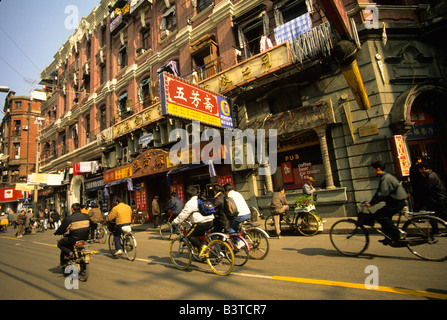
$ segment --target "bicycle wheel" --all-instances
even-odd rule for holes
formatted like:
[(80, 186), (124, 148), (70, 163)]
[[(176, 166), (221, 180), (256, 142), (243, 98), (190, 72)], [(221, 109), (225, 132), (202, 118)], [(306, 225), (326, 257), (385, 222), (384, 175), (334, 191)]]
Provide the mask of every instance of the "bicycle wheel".
[(134, 261), (136, 257), (137, 245), (136, 239), (132, 233), (128, 233), (124, 235), (123, 246), (123, 250), (128, 260), (133, 261)]
[(184, 237), (180, 237), (175, 239), (171, 241), (169, 248), (169, 256), (171, 261), (177, 269), (184, 270), (188, 269), (192, 262), (192, 254), (191, 249), (188, 244), (186, 239)]
[(100, 226), (97, 230), (96, 233), (97, 231), (96, 239), (97, 239), (99, 243), (104, 244), (106, 241), (107, 233), (108, 233), (106, 228), (104, 226)]
[(234, 265), (239, 266), (243, 266), (248, 261), (249, 257), (249, 250), (247, 246), (243, 240), (239, 239), (240, 237), (241, 236), (233, 235), (235, 236), (230, 236), (229, 241), (231, 241), (231, 247), (233, 251), (234, 255)]
[(312, 236), (317, 234), (318, 233), (319, 223), (318, 219), (315, 215), (313, 210), (309, 212), (302, 212), (304, 213), (298, 215), (296, 221), (296, 226), (299, 233), (305, 236)]
[(206, 261), (210, 268), (215, 274), (220, 275), (227, 275), (231, 273), (234, 267), (234, 254), (230, 246), (225, 242), (221, 240), (217, 239), (211, 241), (207, 246), (205, 254)]
[[(277, 236), (277, 234), (274, 220), (273, 215), (271, 215), (267, 217), (265, 221), (265, 229), (267, 233), (271, 236)], [(282, 231), (281, 224), (281, 217), (280, 220), (280, 231)]]
[(244, 237), (249, 245), (250, 246), (249, 253), (250, 258), (257, 260), (262, 260), (268, 255), (269, 249), (269, 243), (268, 238), (265, 233), (260, 230), (256, 228), (252, 228), (245, 231)]
[(444, 261), (447, 257), (447, 227), (446, 222), (439, 218), (432, 216), (420, 216), (418, 217), (414, 217), (405, 222), (402, 229), (406, 234), (405, 240), (407, 243), (407, 248), (415, 255), (423, 259), (433, 261)]
[(369, 245), (369, 235), (365, 227), (361, 225), (357, 225), (357, 221), (353, 219), (343, 219), (335, 223), (331, 228), (329, 234), (331, 243), (337, 251), (344, 255), (349, 256), (357, 256), (366, 250)]
[(115, 258), (119, 258), (115, 255), (116, 249), (114, 240), (114, 236), (112, 232), (109, 236), (108, 242), (109, 246), (109, 248), (111, 255)]
[(163, 222), (159, 227), (159, 232), (162, 239), (166, 240), (170, 240), (171, 237), (173, 233), (173, 229), (172, 225), (168, 222)]

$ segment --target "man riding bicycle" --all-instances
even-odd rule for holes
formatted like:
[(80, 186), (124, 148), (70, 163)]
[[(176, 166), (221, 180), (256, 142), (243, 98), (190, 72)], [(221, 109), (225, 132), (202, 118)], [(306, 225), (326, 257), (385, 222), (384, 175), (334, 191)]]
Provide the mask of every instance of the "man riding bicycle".
[(198, 200), (199, 190), (193, 186), (189, 186), (186, 191), (186, 195), (190, 198), (178, 216), (174, 220), (172, 224), (175, 225), (181, 223), (189, 217), (191, 217), (192, 226), (188, 232), (186, 236), (193, 246), (195, 246), (199, 253), (199, 256), (203, 254), (203, 249), (206, 248), (205, 244), (200, 241), (198, 238), (204, 236), (207, 231), (212, 228), (213, 224), (214, 216), (213, 214), (206, 216), (202, 215), (199, 210), (198, 205)]
[(126, 226), (130, 226), (132, 218), (132, 210), (130, 206), (124, 203), (120, 198), (116, 198), (116, 204), (111, 211), (106, 220), (111, 221), (115, 220), (116, 226), (114, 233), (114, 239), (116, 251), (115, 254), (116, 255), (123, 253), (123, 251), (121, 247), (121, 243), (120, 239), (122, 232), (123, 234), (122, 228)]
[[(394, 241), (400, 241), (400, 234), (399, 230), (392, 220), (393, 215), (402, 210), (406, 205), (407, 194), (405, 190), (399, 182), (396, 177), (386, 172), (385, 171), (385, 166), (381, 161), (377, 161), (371, 164), (373, 173), (379, 178), (379, 184), (376, 192), (370, 202), (366, 203), (366, 207), (370, 207), (382, 201), (385, 201), (385, 206), (375, 212), (375, 219), (382, 226), (382, 231)], [(379, 241), (384, 244), (389, 244), (388, 239), (384, 239)]]

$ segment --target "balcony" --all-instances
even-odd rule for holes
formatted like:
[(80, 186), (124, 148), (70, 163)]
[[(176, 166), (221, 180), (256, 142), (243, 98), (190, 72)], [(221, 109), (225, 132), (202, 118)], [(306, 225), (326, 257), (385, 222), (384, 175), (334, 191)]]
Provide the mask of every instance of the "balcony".
[(313, 28), (309, 31), (291, 38), (273, 47), (216, 74), (199, 83), (210, 91), (224, 93), (252, 82), (266, 76), (279, 72), (295, 65), (301, 64), (300, 70), (304, 70), (310, 65), (321, 59), (329, 57), (336, 42), (331, 26), (327, 22)]
[(192, 83), (196, 84), (205, 80), (217, 74), (222, 71), (222, 64), (221, 57), (217, 57), (217, 58), (197, 68), (191, 72), (181, 77), (184, 79)]

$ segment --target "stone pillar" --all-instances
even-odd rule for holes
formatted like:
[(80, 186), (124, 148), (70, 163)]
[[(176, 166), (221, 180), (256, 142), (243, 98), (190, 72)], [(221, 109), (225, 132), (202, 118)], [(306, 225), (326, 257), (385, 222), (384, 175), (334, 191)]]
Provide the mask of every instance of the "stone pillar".
[(335, 189), (330, 162), (330, 161), (327, 144), (326, 133), (326, 125), (325, 125), (314, 128), (319, 138), (321, 154), (322, 154), (322, 158), (327, 189)]

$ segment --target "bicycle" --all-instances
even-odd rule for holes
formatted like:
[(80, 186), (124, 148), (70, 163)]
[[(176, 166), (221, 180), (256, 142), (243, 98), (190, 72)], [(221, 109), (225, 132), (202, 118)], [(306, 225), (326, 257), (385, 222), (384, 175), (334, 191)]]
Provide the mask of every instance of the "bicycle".
[(146, 219), (142, 211), (136, 211), (132, 213), (134, 214), (133, 215), (132, 220), (134, 224), (144, 224)]
[[(280, 215), (280, 232), (282, 235), (282, 231), (286, 229), (286, 225), (291, 230), (296, 231), (304, 236), (313, 236), (317, 234), (319, 230), (320, 223), (319, 219), (316, 214), (315, 205), (312, 204), (307, 207), (303, 208), (295, 208), (293, 212), (289, 214), (289, 218), (284, 220), (284, 215)], [(266, 218), (265, 223), (265, 229), (269, 235), (273, 236), (277, 234), (276, 233), (274, 218), (274, 215), (271, 215)]]
[(365, 226), (369, 226), (376, 232), (384, 236), (388, 241), (391, 247), (406, 247), (415, 255), (425, 260), (436, 261), (444, 261), (447, 257), (447, 223), (443, 220), (437, 217), (433, 216), (433, 212), (409, 212), (406, 208), (399, 213), (396, 227), (400, 228), (402, 216), (406, 219), (401, 228), (401, 240), (394, 241), (380, 230), (374, 227), (375, 221), (374, 214), (368, 209), (365, 213), (366, 201), (362, 201), (359, 205), (358, 217), (357, 220), (350, 218), (337, 221), (331, 228), (329, 233), (331, 242), (337, 251), (346, 256), (357, 256), (361, 254), (368, 248), (370, 241), (369, 232)]
[(250, 249), (249, 254), (250, 258), (257, 260), (262, 260), (266, 258), (268, 254), (269, 250), (269, 235), (262, 229), (256, 226), (252, 222), (244, 221), (240, 226), (240, 231), (242, 236), (248, 244)]
[(171, 261), (177, 269), (184, 270), (188, 269), (192, 263), (193, 256), (198, 261), (206, 261), (211, 270), (218, 275), (227, 275), (231, 273), (234, 267), (234, 253), (227, 243), (219, 239), (212, 240), (207, 236), (201, 237), (201, 240), (205, 241), (206, 245), (204, 251), (204, 255), (200, 255), (188, 239), (185, 234), (181, 234), (179, 237), (171, 241), (169, 248), (169, 255)]
[(99, 222), (101, 223), (98, 223), (96, 231), (95, 229), (95, 234), (93, 239), (90, 239), (97, 242), (101, 244), (104, 244), (106, 241), (108, 233), (108, 230), (106, 225), (104, 222)]
[(228, 243), (233, 252), (234, 256), (234, 265), (238, 266), (242, 266), (246, 264), (246, 263), (250, 257), (249, 253), (250, 247), (248, 243), (245, 238), (244, 239), (240, 233), (230, 233), (230, 234), (218, 232), (214, 232), (209, 234), (209, 236), (212, 240), (216, 238)]
[[(136, 253), (137, 243), (135, 238), (131, 230), (130, 226), (121, 227), (123, 232), (120, 235), (120, 239), (121, 247), (125, 254), (128, 260), (134, 261), (136, 257)], [(108, 243), (109, 245), (109, 249), (113, 257), (118, 258), (116, 254), (116, 250), (114, 238), (114, 232), (116, 225), (109, 222), (108, 227), (109, 231), (110, 231)]]

